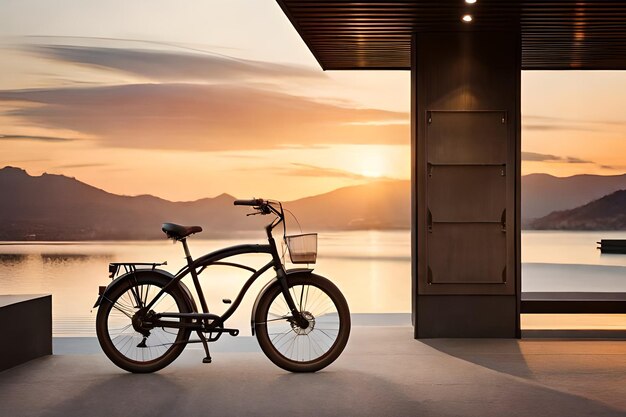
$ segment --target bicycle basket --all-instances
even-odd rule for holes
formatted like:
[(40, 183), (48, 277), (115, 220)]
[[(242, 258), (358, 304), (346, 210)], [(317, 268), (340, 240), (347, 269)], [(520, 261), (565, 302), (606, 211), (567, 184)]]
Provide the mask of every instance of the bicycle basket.
[(316, 262), (317, 252), (317, 233), (312, 233), (310, 234), (305, 234), (285, 236), (285, 241), (289, 251), (291, 262), (294, 264), (308, 264)]

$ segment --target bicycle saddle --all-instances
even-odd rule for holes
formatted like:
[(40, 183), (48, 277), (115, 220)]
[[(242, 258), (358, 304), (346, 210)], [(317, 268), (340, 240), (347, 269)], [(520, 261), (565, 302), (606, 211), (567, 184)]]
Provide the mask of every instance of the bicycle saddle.
[(162, 226), (162, 231), (166, 234), (168, 238), (179, 240), (184, 238), (192, 234), (201, 232), (203, 229), (199, 226), (184, 226), (171, 223), (164, 223)]

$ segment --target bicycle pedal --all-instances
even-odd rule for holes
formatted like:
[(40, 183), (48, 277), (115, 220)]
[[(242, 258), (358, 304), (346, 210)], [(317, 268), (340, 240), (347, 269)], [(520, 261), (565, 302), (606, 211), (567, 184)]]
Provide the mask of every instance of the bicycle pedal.
[(210, 357), (205, 357), (204, 359), (203, 357), (202, 363), (208, 364), (212, 362), (212, 358)]
[(230, 299), (224, 299), (222, 300), (224, 304), (231, 304), (232, 302), (232, 300)]

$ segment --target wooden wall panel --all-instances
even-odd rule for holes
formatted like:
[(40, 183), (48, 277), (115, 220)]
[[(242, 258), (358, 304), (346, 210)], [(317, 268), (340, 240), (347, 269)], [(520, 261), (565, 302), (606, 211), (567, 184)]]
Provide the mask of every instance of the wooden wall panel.
[[(452, 320), (490, 297), (498, 297), (498, 301), (480, 309), (487, 316), (484, 323), (475, 322), (476, 338), (489, 334), (487, 323), (499, 322), (490, 337), (514, 337), (519, 334), (519, 320), (510, 311), (519, 311), (519, 166), (520, 144), (520, 33), (509, 32), (414, 33), (412, 92), (412, 143), (414, 178), (413, 193), (415, 206), (413, 239), (414, 279), (414, 320), (416, 337), (465, 337), (472, 334), (472, 328), (461, 328), (460, 322)], [(446, 305), (453, 305), (457, 312), (442, 315), (430, 300), (436, 296), (439, 301), (452, 297)], [(471, 314), (478, 320), (481, 316), (475, 311)]]

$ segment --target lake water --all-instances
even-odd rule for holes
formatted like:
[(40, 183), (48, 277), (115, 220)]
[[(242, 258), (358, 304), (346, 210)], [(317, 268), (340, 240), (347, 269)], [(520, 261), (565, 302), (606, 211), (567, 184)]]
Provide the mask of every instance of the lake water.
[[(55, 336), (94, 336), (95, 311), (91, 308), (97, 297), (98, 286), (109, 284), (107, 269), (108, 262), (136, 261), (141, 262), (168, 261), (166, 269), (174, 273), (185, 264), (181, 246), (164, 240), (133, 242), (0, 243), (0, 294), (18, 294), (51, 293), (53, 297), (53, 331)], [(353, 313), (410, 313), (410, 235), (408, 231), (356, 231), (320, 234), (318, 263), (315, 267), (316, 272), (332, 279), (344, 293)], [(626, 232), (559, 232), (527, 231), (522, 234), (522, 291), (573, 291), (626, 292), (626, 255), (601, 255), (595, 243), (602, 238), (626, 238)], [(220, 301), (224, 298), (234, 299), (248, 276), (246, 271), (223, 267), (215, 267), (201, 275), (202, 285), (212, 312), (222, 313), (227, 307)], [(250, 311), (256, 294), (273, 275), (269, 271), (253, 285), (235, 315), (229, 320), (228, 325), (242, 329), (242, 334), (249, 334)], [(258, 237), (250, 239), (240, 238), (233, 240), (190, 240), (191, 255), (198, 256), (221, 247), (244, 243), (263, 243)], [(265, 255), (247, 255), (239, 258), (243, 262), (259, 268), (267, 262)], [(190, 278), (185, 278), (186, 285), (193, 288)]]

